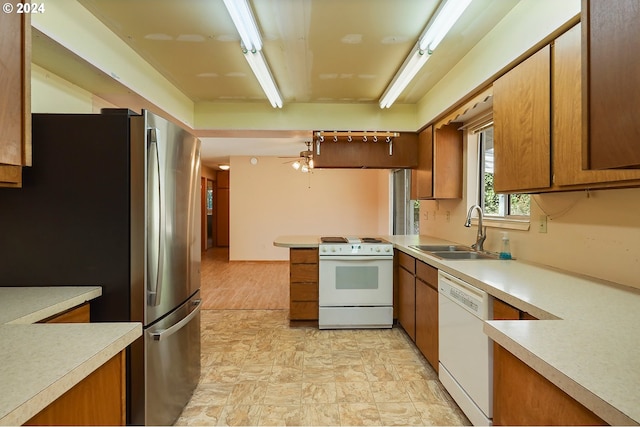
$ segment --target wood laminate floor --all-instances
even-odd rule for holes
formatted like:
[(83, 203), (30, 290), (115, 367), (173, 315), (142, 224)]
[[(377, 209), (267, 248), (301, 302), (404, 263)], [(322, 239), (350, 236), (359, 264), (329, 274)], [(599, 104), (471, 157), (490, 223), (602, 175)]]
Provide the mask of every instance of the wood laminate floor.
[(202, 254), (201, 271), (201, 293), (203, 301), (203, 309), (277, 309), (281, 310), (288, 309), (289, 299), (289, 263), (285, 261), (229, 261), (228, 248), (211, 248)]
[(322, 330), (312, 327), (290, 327), (288, 319), (288, 263), (228, 263), (226, 251), (217, 249), (207, 251), (202, 260), (202, 291), (205, 304), (201, 319), (202, 349), (202, 375), (192, 398), (177, 421), (175, 425), (265, 425), (345, 426), (368, 425), (471, 425), (440, 383), (435, 372), (401, 328), (374, 330)]

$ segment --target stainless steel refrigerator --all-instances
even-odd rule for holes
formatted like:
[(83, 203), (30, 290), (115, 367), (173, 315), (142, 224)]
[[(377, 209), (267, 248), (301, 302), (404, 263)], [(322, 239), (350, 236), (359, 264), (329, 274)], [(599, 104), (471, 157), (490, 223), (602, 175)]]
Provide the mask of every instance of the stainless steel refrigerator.
[(200, 372), (200, 141), (178, 126), (147, 111), (138, 114), (122, 109), (105, 109), (99, 114), (32, 114), (33, 166), (24, 169), (23, 189), (0, 188), (0, 286), (44, 286), (101, 285), (104, 295), (91, 302), (91, 317), (94, 322), (138, 321), (143, 323), (144, 335), (129, 348), (127, 356), (128, 424), (172, 425), (196, 388)]

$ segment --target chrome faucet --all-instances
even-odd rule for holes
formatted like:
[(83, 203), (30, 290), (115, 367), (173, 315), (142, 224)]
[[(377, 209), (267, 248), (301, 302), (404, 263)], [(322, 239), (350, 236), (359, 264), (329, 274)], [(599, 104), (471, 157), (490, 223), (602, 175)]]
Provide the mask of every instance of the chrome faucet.
[(478, 209), (478, 227), (477, 238), (476, 243), (471, 246), (474, 249), (478, 251), (483, 251), (483, 245), (486, 238), (486, 227), (483, 227), (483, 213), (482, 208), (478, 205), (474, 205), (470, 207), (464, 226), (467, 227), (471, 227), (471, 216), (474, 209)]

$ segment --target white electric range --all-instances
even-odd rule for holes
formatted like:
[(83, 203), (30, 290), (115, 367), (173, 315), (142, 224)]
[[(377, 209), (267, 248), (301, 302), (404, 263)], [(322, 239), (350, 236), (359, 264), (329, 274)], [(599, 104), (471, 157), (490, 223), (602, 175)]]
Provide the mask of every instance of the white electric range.
[(358, 328), (391, 328), (393, 321), (393, 244), (378, 238), (336, 237), (323, 237), (319, 246), (319, 329)]

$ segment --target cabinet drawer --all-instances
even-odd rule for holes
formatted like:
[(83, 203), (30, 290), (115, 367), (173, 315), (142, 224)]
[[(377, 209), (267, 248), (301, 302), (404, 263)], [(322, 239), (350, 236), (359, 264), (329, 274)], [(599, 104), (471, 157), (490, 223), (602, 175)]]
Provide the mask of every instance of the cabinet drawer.
[(318, 320), (318, 302), (316, 301), (314, 302), (310, 301), (308, 302), (291, 302), (290, 309), (290, 320)]
[(399, 265), (408, 271), (414, 274), (415, 274), (415, 270), (416, 260), (411, 256), (404, 253), (405, 252), (398, 251), (398, 259)]
[(318, 282), (319, 270), (317, 264), (292, 264), (290, 267), (290, 282), (311, 282), (316, 283)]
[(290, 287), (290, 302), (311, 301), (318, 301), (319, 296), (318, 283), (292, 283)]
[(314, 248), (310, 249), (290, 249), (290, 263), (293, 264), (305, 263), (314, 264), (318, 264), (318, 249)]
[(437, 290), (438, 286), (438, 269), (433, 267), (432, 266), (421, 261), (416, 261), (416, 277), (424, 282), (432, 288)]

